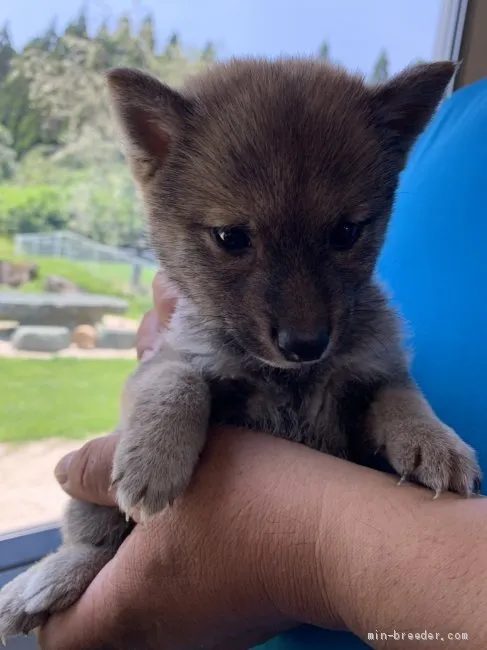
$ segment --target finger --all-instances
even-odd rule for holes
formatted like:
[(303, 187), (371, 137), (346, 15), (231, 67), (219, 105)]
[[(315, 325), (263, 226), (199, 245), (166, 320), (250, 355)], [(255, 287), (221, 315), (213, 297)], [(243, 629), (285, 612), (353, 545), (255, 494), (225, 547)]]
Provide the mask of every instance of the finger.
[(64, 491), (74, 498), (98, 504), (111, 506), (115, 505), (114, 491), (110, 489), (112, 464), (114, 454), (118, 440), (118, 435), (111, 435), (89, 441), (77, 451), (67, 455), (59, 462), (55, 469), (55, 474), (57, 479)]
[(70, 608), (64, 612), (52, 616), (41, 630), (38, 637), (39, 643), (42, 650), (87, 650), (91, 649), (104, 650), (115, 647), (118, 621), (120, 620), (116, 587), (117, 583), (116, 558), (105, 566), (97, 577), (80, 599)]
[(174, 288), (170, 284), (161, 271), (159, 271), (155, 276), (152, 284), (153, 294), (153, 302), (158, 315), (160, 324), (167, 327), (174, 312), (177, 301), (177, 294)]
[(158, 338), (160, 325), (158, 313), (154, 308), (144, 315), (136, 335), (136, 347), (138, 359), (140, 360), (144, 357), (145, 353), (153, 349)]

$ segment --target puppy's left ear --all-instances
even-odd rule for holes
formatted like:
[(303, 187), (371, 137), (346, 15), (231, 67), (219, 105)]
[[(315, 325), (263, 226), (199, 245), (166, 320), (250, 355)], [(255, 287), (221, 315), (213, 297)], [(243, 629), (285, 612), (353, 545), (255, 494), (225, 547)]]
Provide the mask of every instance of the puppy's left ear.
[(125, 152), (135, 178), (140, 183), (144, 184), (160, 169), (164, 167), (171, 152), (178, 146), (182, 132), (193, 111), (192, 103), (175, 90), (162, 83), (147, 73), (133, 69), (118, 68), (108, 72), (106, 78), (112, 111), (120, 129), (125, 145)]
[(379, 129), (382, 140), (388, 148), (393, 148), (403, 162), (415, 141), (429, 123), (439, 104), (449, 83), (457, 69), (457, 65), (449, 61), (445, 61), (413, 66), (384, 83), (371, 88), (372, 98), (372, 117), (375, 127)]

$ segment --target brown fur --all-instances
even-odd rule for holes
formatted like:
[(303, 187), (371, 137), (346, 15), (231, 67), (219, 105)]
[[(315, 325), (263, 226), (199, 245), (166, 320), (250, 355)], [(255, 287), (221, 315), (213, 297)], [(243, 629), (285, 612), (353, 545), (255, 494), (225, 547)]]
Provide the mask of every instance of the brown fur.
[[(164, 346), (135, 372), (127, 384), (119, 429), (122, 436), (114, 460), (113, 479), (121, 509), (128, 514), (137, 505), (146, 517), (161, 510), (187, 487), (203, 447), (208, 423), (236, 424), (288, 438), (322, 451), (364, 462), (368, 452), (380, 450), (398, 473), (439, 491), (450, 489), (465, 494), (478, 488), (480, 472), (473, 450), (436, 417), (410, 378), (401, 342), (399, 322), (372, 274), (384, 238), (400, 173), (412, 144), (430, 119), (455, 69), (451, 62), (417, 66), (382, 86), (368, 88), (361, 79), (320, 62), (296, 60), (267, 61), (247, 60), (217, 65), (176, 92), (143, 73), (116, 69), (107, 77), (115, 111), (125, 137), (126, 154), (145, 201), (154, 249), (181, 298)], [(65, 520), (65, 546), (34, 574), (23, 574), (0, 594), (0, 634), (29, 629), (48, 613), (65, 608), (78, 597), (129, 532), (118, 512), (72, 501)], [(218, 245), (214, 228), (242, 227), (252, 243), (236, 255)], [(336, 250), (336, 236), (360, 223), (359, 237), (348, 250)], [(321, 346), (313, 358), (291, 354), (282, 341), (297, 340), (309, 351), (310, 341)], [(71, 571), (77, 579), (70, 586), (61, 578)]]

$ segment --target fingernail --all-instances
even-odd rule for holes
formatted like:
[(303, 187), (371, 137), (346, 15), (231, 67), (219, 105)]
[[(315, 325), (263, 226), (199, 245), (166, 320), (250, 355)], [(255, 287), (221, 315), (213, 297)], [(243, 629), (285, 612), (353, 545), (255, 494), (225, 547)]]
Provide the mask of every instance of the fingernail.
[(61, 486), (67, 482), (69, 469), (72, 460), (76, 452), (71, 452), (63, 457), (59, 462), (54, 470), (55, 476), (57, 480)]

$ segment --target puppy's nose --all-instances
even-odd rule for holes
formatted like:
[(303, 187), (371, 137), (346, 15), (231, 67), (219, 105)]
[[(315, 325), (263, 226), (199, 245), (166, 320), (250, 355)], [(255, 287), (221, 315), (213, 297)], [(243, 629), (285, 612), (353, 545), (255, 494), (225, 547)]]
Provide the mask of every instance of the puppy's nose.
[(277, 337), (277, 345), (280, 351), (287, 360), (294, 362), (310, 362), (319, 360), (323, 355), (329, 343), (329, 332), (324, 329), (319, 330), (311, 337), (305, 337), (296, 332), (285, 330), (279, 330)]

